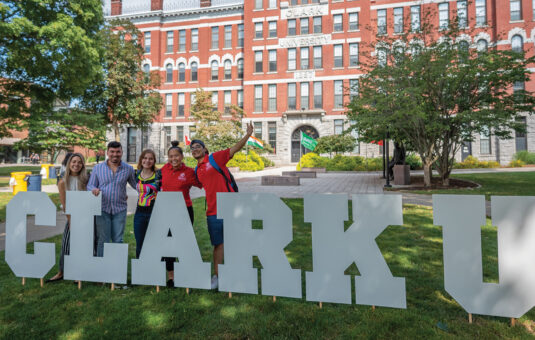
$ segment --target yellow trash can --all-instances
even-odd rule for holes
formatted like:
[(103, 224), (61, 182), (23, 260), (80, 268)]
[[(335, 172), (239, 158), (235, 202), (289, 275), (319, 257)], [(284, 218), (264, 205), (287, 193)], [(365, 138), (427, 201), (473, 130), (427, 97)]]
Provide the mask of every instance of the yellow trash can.
[(49, 167), (54, 165), (50, 164), (41, 164), (41, 169), (40, 173), (42, 177), (42, 179), (48, 179), (49, 177)]
[(23, 192), (27, 191), (27, 181), (25, 180), (26, 176), (28, 176), (32, 174), (31, 172), (12, 172), (11, 175), (10, 184), (13, 188), (13, 195), (16, 195), (19, 191), (23, 191)]

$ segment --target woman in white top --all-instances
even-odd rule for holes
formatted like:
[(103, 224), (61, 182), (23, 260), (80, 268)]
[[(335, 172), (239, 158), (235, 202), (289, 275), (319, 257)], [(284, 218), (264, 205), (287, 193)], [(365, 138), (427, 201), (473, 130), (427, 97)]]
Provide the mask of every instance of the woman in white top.
[[(79, 153), (73, 153), (68, 160), (64, 177), (58, 182), (59, 196), (63, 211), (65, 212), (66, 200), (66, 191), (85, 191), (89, 177), (88, 176), (86, 170), (84, 157)], [(70, 224), (70, 216), (67, 216), (67, 221), (63, 235), (61, 252), (60, 257), (59, 270), (56, 275), (46, 281), (47, 282), (55, 282), (63, 280), (64, 259), (64, 255), (69, 254)]]

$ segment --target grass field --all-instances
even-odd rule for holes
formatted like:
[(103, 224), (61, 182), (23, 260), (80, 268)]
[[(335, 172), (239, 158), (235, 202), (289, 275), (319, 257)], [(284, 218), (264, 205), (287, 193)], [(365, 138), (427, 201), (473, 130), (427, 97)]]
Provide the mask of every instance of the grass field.
[[(0, 261), (0, 333), (2, 338), (49, 338), (72, 339), (115, 338), (225, 338), (230, 339), (271, 338), (383, 338), (409, 339), (448, 338), (468, 339), (533, 338), (535, 312), (531, 311), (519, 320), (516, 327), (510, 327), (508, 319), (474, 315), (474, 324), (468, 324), (466, 312), (444, 291), (441, 228), (433, 225), (431, 209), (419, 206), (404, 206), (404, 226), (391, 226), (376, 239), (393, 275), (406, 278), (407, 310), (377, 307), (373, 312), (370, 306), (333, 304), (325, 303), (321, 309), (314, 303), (300, 299), (280, 298), (274, 303), (270, 296), (235, 294), (229, 299), (227, 294), (213, 291), (193, 290), (187, 295), (185, 289), (162, 289), (159, 294), (151, 286), (132, 286), (114, 291), (93, 283), (84, 283), (81, 292), (70, 282), (50, 284), (40, 289), (39, 280), (31, 279), (23, 287), (4, 261)], [(303, 289), (305, 293), (304, 271), (312, 271), (311, 240), (311, 227), (303, 222), (303, 204), (301, 199), (284, 200), (293, 211), (293, 230), (294, 240), (286, 249), (292, 267), (302, 269)], [(486, 282), (497, 282), (497, 250), (495, 229), (488, 225), (482, 227), (484, 278)], [(196, 199), (194, 203), (196, 220), (194, 228), (204, 261), (211, 261), (211, 249), (203, 215), (204, 199)], [(124, 241), (129, 243), (129, 256), (134, 257), (135, 245), (130, 215)], [(55, 242), (57, 253), (60, 248), (60, 235), (48, 241)], [(359, 275), (354, 265), (347, 269), (346, 274)], [(261, 265), (255, 260), (254, 264), (257, 269)], [(47, 277), (55, 274), (55, 267)]]
[[(0, 222), (5, 222), (6, 212), (6, 206), (13, 197), (12, 193), (10, 192), (0, 192)], [(53, 194), (48, 194), (57, 207), (60, 205), (59, 198), (59, 194), (55, 193)]]

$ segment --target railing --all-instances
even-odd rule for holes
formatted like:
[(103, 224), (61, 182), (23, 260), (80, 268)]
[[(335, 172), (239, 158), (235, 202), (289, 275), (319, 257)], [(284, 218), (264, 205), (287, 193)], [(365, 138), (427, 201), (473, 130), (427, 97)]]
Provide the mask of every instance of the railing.
[(163, 10), (166, 11), (170, 11), (185, 10), (189, 9), (200, 8), (200, 0), (164, 0), (163, 3)]
[(243, 4), (244, 2), (244, 0), (212, 0), (211, 3), (212, 6), (223, 6), (228, 5)]
[[(130, 14), (146, 12), (151, 12), (151, 0), (122, 0), (122, 14)], [(176, 11), (200, 8), (200, 4), (201, 0), (163, 0), (163, 11)], [(211, 6), (223, 6), (244, 4), (244, 0), (211, 0)], [(102, 0), (103, 6), (103, 12), (105, 16), (111, 16), (111, 0)]]
[(149, 0), (123, 0), (122, 3), (122, 14), (130, 14), (144, 12), (150, 12), (151, 10), (151, 1)]

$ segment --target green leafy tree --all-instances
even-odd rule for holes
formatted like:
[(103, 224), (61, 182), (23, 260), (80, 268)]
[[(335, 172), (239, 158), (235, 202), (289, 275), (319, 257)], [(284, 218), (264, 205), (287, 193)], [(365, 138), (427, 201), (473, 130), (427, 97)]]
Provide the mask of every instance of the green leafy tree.
[(503, 138), (509, 138), (513, 130), (522, 128), (515, 119), (521, 113), (534, 111), (535, 98), (525, 90), (513, 91), (513, 85), (529, 81), (530, 73), (527, 66), (534, 62), (534, 58), (525, 58), (521, 53), (499, 50), (478, 51), (464, 43), (460, 32), (454, 27), (440, 32), (442, 37), (436, 36), (437, 28), (431, 26), (426, 18), (423, 22), (421, 31), (396, 37), (396, 41), (380, 36), (376, 45), (377, 57), (364, 61), (363, 65), (368, 73), (359, 81), (359, 93), (349, 105), (349, 118), (356, 122), (352, 128), (357, 130), (362, 141), (382, 140), (388, 133), (391, 139), (401, 142), (418, 153), (423, 163), (425, 186), (431, 186), (431, 169), (434, 164), (438, 170), (444, 185), (448, 185), (454, 157), (465, 140), (470, 140), (473, 134), (489, 129), (493, 134)]
[(123, 125), (133, 126), (142, 129), (147, 128), (159, 112), (163, 105), (161, 95), (156, 91), (160, 84), (159, 75), (155, 72), (144, 73), (140, 67), (144, 57), (144, 51), (140, 41), (141, 33), (130, 21), (122, 20), (113, 20), (100, 31), (100, 39), (104, 49), (103, 60), (104, 77), (86, 92), (82, 104), (83, 109), (102, 114), (114, 133), (115, 140), (120, 141), (120, 130)]
[(354, 150), (356, 142), (356, 140), (353, 136), (346, 134), (334, 134), (336, 135), (324, 136), (317, 139), (318, 144), (314, 150), (317, 154), (328, 153), (331, 157), (333, 153), (337, 154), (339, 153), (350, 152)]
[(202, 139), (210, 151), (215, 151), (231, 147), (239, 140), (242, 134), (241, 123), (241, 119), (243, 116), (243, 110), (234, 104), (228, 107), (227, 117), (223, 118), (222, 113), (216, 110), (213, 105), (211, 99), (211, 92), (207, 92), (199, 88), (195, 93), (195, 102), (191, 108), (191, 115), (196, 122), (196, 133), (195, 138)]
[[(21, 120), (42, 119), (39, 114), (46, 111), (43, 107), (51, 108), (55, 99), (67, 100), (82, 95), (89, 85), (95, 82), (101, 72), (99, 42), (97, 38), (99, 30), (103, 22), (102, 5), (100, 0), (3, 0), (0, 4), (0, 137), (10, 135), (9, 129), (22, 129)], [(40, 103), (34, 111), (31, 105), (36, 102)]]

